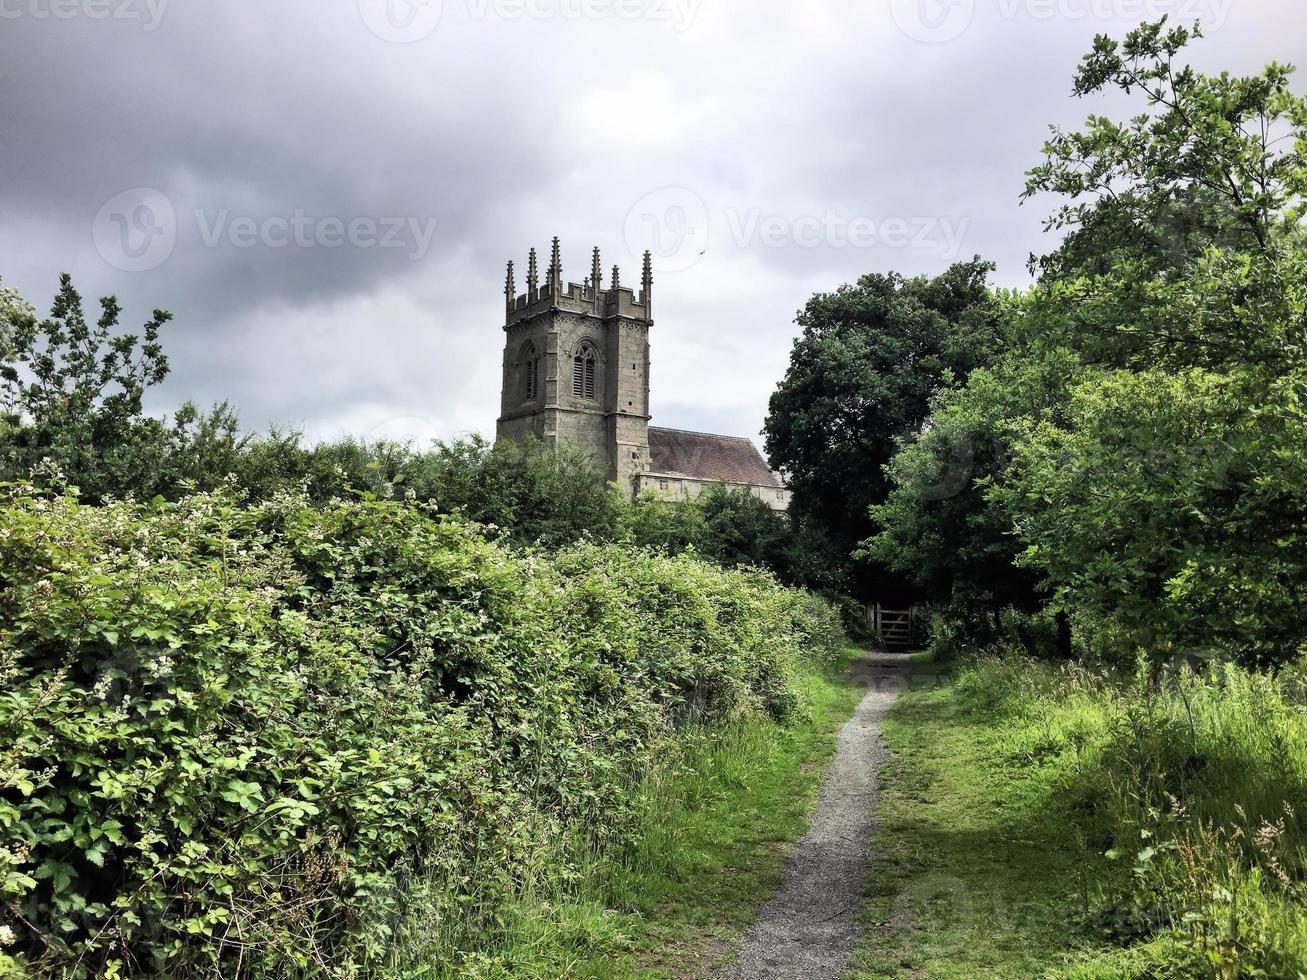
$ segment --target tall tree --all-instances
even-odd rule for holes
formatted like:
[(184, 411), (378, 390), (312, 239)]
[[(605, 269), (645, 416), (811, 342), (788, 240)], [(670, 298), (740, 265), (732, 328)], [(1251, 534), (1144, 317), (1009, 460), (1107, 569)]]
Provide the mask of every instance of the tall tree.
[(1125, 123), (1092, 116), (1080, 132), (1054, 131), (1042, 165), (1030, 172), (1026, 196), (1050, 190), (1068, 197), (1049, 222), (1069, 232), (1060, 248), (1034, 263), (1042, 278), (1029, 306), (1031, 335), (1076, 349), (1092, 370), (1069, 392), (1066, 425), (1039, 424), (1018, 444), (1014, 469), (993, 495), (1007, 505), (1028, 547), (1025, 561), (1044, 575), (1058, 604), (1079, 614), (1087, 635), (1125, 655), (1213, 646), (1265, 664), (1294, 657), (1307, 628), (1297, 600), (1307, 583), (1302, 557), (1307, 525), (1301, 490), (1307, 374), (1307, 102), (1289, 89), (1292, 69), (1273, 63), (1254, 76), (1204, 75), (1176, 59), (1200, 31), (1168, 27), (1165, 19), (1139, 27), (1120, 41), (1099, 36), (1076, 76), (1074, 92), (1082, 97), (1114, 89), (1142, 100), (1142, 111)]
[(1015, 449), (1036, 419), (1063, 423), (1067, 378), (1078, 368), (1073, 354), (1034, 359), (1012, 355), (996, 366), (974, 371), (965, 386), (945, 392), (922, 433), (906, 440), (887, 470), (893, 486), (884, 505), (872, 506), (872, 516), (880, 530), (866, 544), (867, 553), (890, 569), (901, 573), (917, 586), (920, 598), (944, 608), (964, 622), (983, 628), (986, 612), (995, 617), (1005, 607), (1032, 614), (1043, 605), (1038, 575), (1017, 563), (1025, 546), (1014, 533), (1010, 509), (992, 498), (991, 488), (1011, 467)]
[(1029, 173), (1024, 198), (1050, 192), (1065, 199), (1046, 224), (1067, 234), (1059, 249), (1031, 263), (1042, 279), (1034, 319), (1044, 340), (1076, 348), (1088, 362), (1124, 367), (1261, 365), (1276, 368), (1302, 356), (1304, 319), (1303, 200), (1307, 185), (1307, 104), (1288, 89), (1293, 69), (1273, 63), (1256, 76), (1206, 75), (1176, 62), (1182, 49), (1201, 34), (1198, 29), (1168, 28), (1166, 18), (1134, 30), (1123, 41), (1098, 36), (1075, 77), (1074, 94), (1083, 98), (1113, 89), (1143, 101), (1143, 111), (1124, 123), (1093, 114), (1078, 133), (1055, 128), (1042, 163)]
[(167, 312), (156, 309), (140, 335), (117, 333), (122, 306), (111, 296), (100, 299), (101, 314), (94, 324), (85, 318), (81, 296), (64, 273), (49, 317), (39, 321), (26, 305), (11, 300), (4, 314), (9, 323), (4, 348), (0, 350), (0, 395), (5, 413), (4, 442), (0, 447), (0, 468), (19, 478), (48, 458), (90, 499), (139, 490), (150, 483), (150, 474), (158, 472), (165, 437), (160, 421), (145, 416), (141, 402), (145, 391), (165, 378), (170, 368), (159, 341), (160, 330), (171, 318)]
[[(792, 351), (789, 369), (772, 397), (764, 431), (771, 464), (785, 472), (794, 491), (793, 506), (800, 520), (814, 522), (844, 556), (849, 556), (872, 529), (868, 508), (885, 500), (889, 487), (884, 468), (896, 451), (899, 438), (919, 430), (939, 389), (962, 382), (975, 367), (993, 357), (1002, 346), (996, 302), (986, 283), (994, 265), (979, 258), (954, 265), (937, 278), (906, 278), (897, 274), (870, 274), (833, 292), (814, 296), (796, 318), (802, 332)], [(867, 599), (907, 585), (881, 568), (863, 563), (854, 570), (853, 587)]]

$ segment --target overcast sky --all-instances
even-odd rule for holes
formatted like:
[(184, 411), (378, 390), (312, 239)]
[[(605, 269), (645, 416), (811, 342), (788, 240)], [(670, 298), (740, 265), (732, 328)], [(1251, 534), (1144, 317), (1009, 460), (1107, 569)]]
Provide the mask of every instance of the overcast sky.
[(795, 335), (794, 315), (809, 296), (875, 270), (930, 274), (978, 253), (999, 263), (998, 284), (1022, 285), (1028, 252), (1047, 248), (1040, 227), (1049, 202), (1017, 204), (1024, 171), (1036, 163), (1049, 123), (1079, 124), (1090, 111), (1128, 112), (1120, 103), (1072, 101), (1072, 71), (1097, 32), (1118, 35), (1156, 13), (1203, 20), (1207, 34), (1190, 59), (1205, 70), (1255, 71), (1269, 61), (1307, 62), (1307, 2), (1276, 0), (424, 0), (0, 0), (0, 277), (46, 312), (61, 270), (70, 272), (87, 299), (117, 293), (133, 326), (159, 305), (175, 313), (166, 338), (174, 373), (150, 400), (155, 410), (228, 398), (249, 428), (299, 424), (314, 438), (343, 435), (441, 437), (493, 431), (498, 402), (505, 260), (515, 258), (522, 287), (527, 250), (561, 236), (565, 279), (581, 280), (594, 245), (636, 285), (642, 249), (655, 250), (652, 410), (656, 424), (756, 436)]

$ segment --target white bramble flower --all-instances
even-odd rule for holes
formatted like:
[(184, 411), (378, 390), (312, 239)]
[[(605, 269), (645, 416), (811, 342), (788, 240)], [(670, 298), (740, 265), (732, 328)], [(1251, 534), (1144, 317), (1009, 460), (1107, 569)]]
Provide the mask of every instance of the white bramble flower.
[(16, 936), (12, 928), (7, 926), (0, 926), (0, 948), (11, 945), (16, 941)]

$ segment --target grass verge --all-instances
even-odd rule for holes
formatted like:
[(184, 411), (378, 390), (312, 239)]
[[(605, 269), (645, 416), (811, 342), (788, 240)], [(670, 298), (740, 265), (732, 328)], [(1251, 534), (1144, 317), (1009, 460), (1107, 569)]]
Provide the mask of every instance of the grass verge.
[(538, 885), (473, 933), (460, 922), (460, 911), (416, 903), (423, 911), (397, 929), (396, 955), (376, 969), (376, 976), (415, 978), (472, 977), (660, 978), (705, 976), (726, 959), (732, 943), (754, 919), (763, 900), (780, 884), (785, 853), (804, 829), (839, 730), (863, 694), (846, 677), (849, 652), (829, 673), (807, 677), (801, 684), (808, 710), (785, 725), (755, 716), (726, 729), (687, 735), (675, 754), (641, 783), (634, 834), (621, 853), (591, 857), (574, 880), (559, 882), (543, 867)]
[(892, 753), (884, 778), (865, 939), (855, 955), (855, 977), (1056, 977), (1090, 980), (1307, 978), (1307, 789), (1307, 687), (1297, 666), (1273, 677), (1214, 662), (1197, 674), (1186, 664), (1157, 670), (1144, 663), (1134, 675), (1071, 664), (1052, 666), (1012, 655), (972, 657), (929, 688), (918, 686), (901, 697), (883, 727)]
[(928, 663), (918, 667), (917, 682), (898, 699), (882, 727), (892, 755), (882, 774), (880, 817), (863, 940), (854, 955), (853, 977), (1005, 978), (1042, 976), (1083, 957), (1094, 945), (1074, 932), (1066, 913), (1076, 905), (1078, 886), (1077, 855), (1065, 838), (1066, 827), (1047, 821), (1049, 799), (1037, 765), (1013, 761), (1003, 726), (963, 710), (955, 700), (946, 672), (932, 673)]

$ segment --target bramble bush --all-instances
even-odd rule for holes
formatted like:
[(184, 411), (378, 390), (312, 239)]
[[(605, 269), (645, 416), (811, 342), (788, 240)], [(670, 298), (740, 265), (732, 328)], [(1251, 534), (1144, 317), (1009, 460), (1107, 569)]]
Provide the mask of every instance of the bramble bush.
[(509, 551), (473, 525), (412, 503), (364, 497), (315, 504), (291, 493), (251, 506), (220, 494), (198, 494), (173, 502), (81, 504), (72, 496), (10, 483), (0, 491), (0, 972), (66, 976), (351, 974), (385, 956), (405, 901), (405, 882), (426, 881), (482, 910), (511, 895), (522, 869), (553, 840), (580, 835), (593, 850), (620, 841), (631, 810), (627, 792), (686, 722), (717, 726), (756, 712), (782, 718), (796, 707), (796, 675), (832, 655), (843, 637), (830, 608), (758, 571), (722, 569), (694, 559), (589, 542), (555, 554)]

